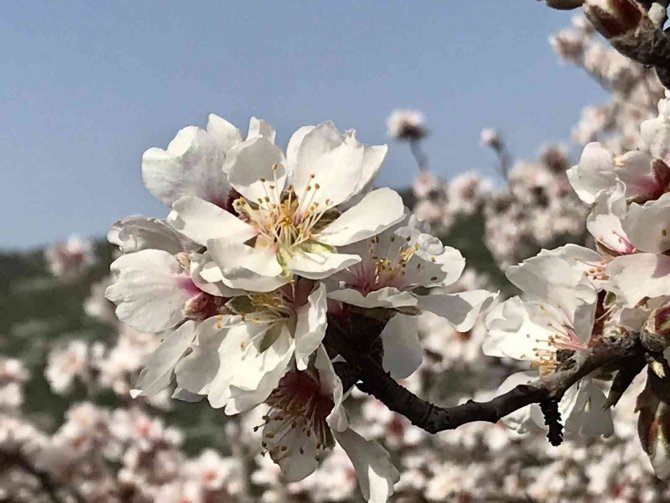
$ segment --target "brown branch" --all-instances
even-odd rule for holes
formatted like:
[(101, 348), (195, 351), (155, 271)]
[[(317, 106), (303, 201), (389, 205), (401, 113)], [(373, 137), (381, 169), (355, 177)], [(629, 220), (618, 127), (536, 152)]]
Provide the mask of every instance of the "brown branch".
[[(531, 404), (559, 400), (567, 389), (590, 373), (605, 366), (610, 366), (644, 351), (635, 335), (624, 336), (610, 341), (602, 341), (596, 346), (586, 351), (578, 352), (562, 362), (557, 370), (541, 379), (526, 385), (519, 385), (505, 393), (485, 402), (470, 401), (453, 407), (439, 407), (418, 397), (395, 381), (372, 356), (355, 345), (355, 336), (349, 337), (347, 330), (342, 328), (337, 320), (331, 320), (326, 338), (326, 344), (342, 356), (357, 372), (359, 389), (377, 398), (391, 410), (406, 417), (415, 425), (430, 433), (454, 429), (464, 424), (477, 421), (496, 422), (511, 413)], [(349, 319), (347, 325), (351, 327), (356, 325), (355, 320)], [(551, 435), (556, 434), (555, 428)]]

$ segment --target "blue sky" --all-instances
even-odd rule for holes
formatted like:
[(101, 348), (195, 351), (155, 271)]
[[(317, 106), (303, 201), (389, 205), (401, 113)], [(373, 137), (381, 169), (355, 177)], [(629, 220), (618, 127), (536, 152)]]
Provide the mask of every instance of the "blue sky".
[[(479, 132), (485, 125), (501, 129), (516, 156), (532, 156), (543, 141), (568, 141), (570, 130), (584, 105), (604, 99), (601, 90), (576, 68), (559, 65), (547, 42), (548, 34), (568, 24), (571, 14), (549, 10), (543, 3), (530, 0), (478, 0), (439, 2), (362, 1), (314, 2), (283, 0), (272, 2), (248, 1), (130, 1), (4, 2), (0, 26), (0, 58), (3, 62), (0, 100), (0, 248), (28, 247), (65, 238), (70, 233), (100, 237), (115, 219), (132, 214), (165, 215), (166, 209), (143, 188), (140, 169), (141, 152), (152, 146), (165, 147), (178, 129), (190, 124), (205, 125), (208, 112), (214, 112), (245, 129), (251, 114), (264, 118), (276, 127), (281, 145), (298, 126), (330, 119), (341, 129), (356, 128), (360, 139), (368, 143), (386, 143), (385, 118), (394, 107), (411, 107), (423, 110), (432, 133), (424, 145), (434, 170), (446, 177), (471, 169), (492, 175), (493, 155), (478, 146)], [(415, 169), (405, 145), (392, 144), (379, 184), (402, 186), (410, 184)]]

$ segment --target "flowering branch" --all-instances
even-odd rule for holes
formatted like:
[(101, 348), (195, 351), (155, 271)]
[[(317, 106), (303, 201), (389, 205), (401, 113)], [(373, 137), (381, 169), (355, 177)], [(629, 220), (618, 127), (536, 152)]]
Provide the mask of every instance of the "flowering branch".
[[(341, 355), (357, 372), (358, 388), (378, 399), (390, 409), (408, 418), (412, 424), (432, 433), (455, 429), (464, 424), (477, 421), (495, 422), (519, 409), (537, 402), (547, 410), (551, 408), (549, 403), (560, 399), (567, 390), (581, 379), (596, 370), (614, 365), (630, 358), (641, 355), (644, 351), (637, 337), (630, 335), (604, 340), (598, 345), (585, 351), (577, 352), (561, 362), (556, 370), (543, 378), (529, 384), (518, 385), (511, 390), (488, 401), (478, 402), (471, 400), (453, 407), (440, 407), (418, 397), (394, 380), (373, 357), (351, 344), (346, 331), (335, 321), (330, 321), (326, 342)], [(560, 443), (555, 426), (550, 426), (549, 437), (553, 445)], [(545, 418), (549, 421), (556, 422), (556, 418)]]
[(624, 55), (642, 64), (655, 67), (658, 76), (665, 87), (670, 87), (670, 40), (663, 30), (662, 26), (665, 19), (665, 7), (667, 2), (648, 2), (646, 7), (653, 7), (648, 13), (640, 3), (633, 0), (586, 0), (584, 4), (584, 12), (593, 25), (601, 35), (608, 39), (614, 48)]

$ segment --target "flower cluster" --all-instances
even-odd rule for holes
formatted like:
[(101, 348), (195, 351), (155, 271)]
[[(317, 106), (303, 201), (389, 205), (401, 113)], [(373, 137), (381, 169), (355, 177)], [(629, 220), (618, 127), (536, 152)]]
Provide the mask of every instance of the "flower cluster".
[(285, 481), (299, 481), (311, 473), (337, 442), (353, 461), (363, 497), (371, 501), (386, 501), (399, 475), (382, 446), (351, 431), (343, 404), (352, 383), (345, 387), (335, 369), (337, 353), (325, 337), (344, 337), (338, 327), (356, 320), (369, 327), (356, 344), (377, 344), (379, 363), (396, 378), (410, 375), (423, 360), (416, 319), (423, 311), (437, 314), (462, 332), (471, 329), (479, 313), (495, 296), (484, 289), (455, 294), (437, 291), (458, 281), (465, 265), (461, 253), (421, 230), (405, 208), (399, 195), (387, 188), (371, 189), (387, 147), (361, 144), (352, 130), (341, 134), (331, 123), (302, 127), (292, 136), (284, 153), (275, 143), (275, 132), (266, 122), (252, 118), (246, 140), (230, 122), (211, 114), (206, 130), (191, 126), (181, 130), (165, 150), (152, 147), (143, 156), (142, 172), (147, 188), (171, 209), (166, 219), (134, 217), (116, 222), (108, 237), (123, 253), (112, 265), (113, 278), (105, 296), (116, 304), (117, 318), (139, 331), (157, 334), (163, 341), (149, 357), (132, 392), (134, 396), (156, 394), (174, 384), (173, 397), (190, 401), (206, 397), (211, 405), (233, 415), (264, 405), (270, 409), (262, 416), (263, 447), (279, 466)]

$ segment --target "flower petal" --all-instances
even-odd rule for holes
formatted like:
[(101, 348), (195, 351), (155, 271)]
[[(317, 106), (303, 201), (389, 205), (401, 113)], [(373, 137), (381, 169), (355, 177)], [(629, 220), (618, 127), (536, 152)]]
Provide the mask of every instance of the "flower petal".
[(390, 373), (394, 379), (400, 379), (408, 377), (419, 367), (423, 358), (423, 352), (418, 333), (416, 317), (396, 314), (388, 322), (380, 335), (384, 349), (382, 363), (383, 368)]
[(208, 201), (218, 202), (227, 200), (229, 186), (225, 175), (221, 170), (225, 157), (225, 152), (221, 150), (216, 140), (205, 131), (194, 126), (189, 126), (179, 131), (166, 150), (158, 148), (151, 148), (144, 153), (142, 160), (142, 175), (148, 190), (168, 206), (182, 196), (197, 196)]
[(643, 205), (633, 203), (628, 209), (628, 213), (623, 223), (623, 227), (631, 242), (638, 250), (653, 253), (663, 253), (670, 248), (670, 193), (666, 193), (659, 200), (647, 202)]
[(173, 255), (161, 250), (148, 249), (122, 256), (113, 262), (110, 268), (115, 277), (114, 282), (106, 289), (105, 296), (117, 305), (116, 314), (120, 320), (139, 330), (150, 332), (160, 332), (174, 326), (184, 319), (183, 309), (185, 302), (194, 295), (189, 286), (190, 280), (181, 270), (181, 265)]
[(431, 294), (418, 297), (418, 305), (420, 309), (430, 311), (445, 319), (459, 332), (466, 332), (472, 329), (479, 315), (491, 304), (498, 294), (483, 290), (475, 290), (452, 294)]
[[(290, 278), (284, 274), (275, 254), (272, 250), (265, 248), (254, 248), (241, 244), (229, 244), (226, 239), (215, 239), (208, 242), (209, 253), (220, 269), (223, 283), (232, 288), (264, 292), (273, 290), (289, 282)], [(212, 278), (212, 274), (206, 277)]]
[(595, 200), (596, 195), (602, 190), (612, 187), (616, 182), (617, 177), (614, 171), (614, 163), (612, 154), (599, 143), (594, 142), (586, 145), (583, 151), (578, 165), (570, 168), (567, 172), (570, 183), (580, 199), (587, 204), (592, 204)]
[(627, 307), (633, 307), (640, 301), (646, 297), (652, 298), (670, 294), (670, 256), (645, 253), (616, 257), (608, 264), (607, 269), (611, 284), (615, 289), (618, 297), (624, 300)]
[(363, 498), (370, 503), (386, 503), (394, 491), (393, 486), (400, 478), (398, 470), (392, 464), (389, 454), (378, 442), (367, 440), (352, 430), (348, 429), (343, 432), (334, 432), (336, 439), (346, 452), (353, 464)]
[(140, 373), (132, 393), (133, 397), (141, 395), (153, 395), (163, 390), (171, 383), (173, 370), (196, 336), (196, 324), (192, 321), (187, 321), (176, 330), (168, 333), (163, 341), (147, 360), (143, 369)]
[(286, 169), (286, 161), (280, 148), (275, 145), (267, 138), (263, 136), (254, 136), (230, 151), (223, 169), (228, 173), (229, 181), (232, 187), (249, 201), (255, 204), (260, 203), (279, 204), (281, 200), (281, 194), (287, 178)]
[(197, 197), (182, 197), (173, 204), (173, 210), (168, 217), (168, 221), (174, 228), (200, 245), (205, 245), (209, 239), (225, 238), (228, 242), (243, 243), (256, 235), (255, 229), (227, 211), (215, 205)]
[(369, 193), (357, 204), (343, 213), (337, 219), (327, 226), (315, 237), (317, 241), (334, 246), (342, 246), (357, 242), (379, 234), (400, 221), (404, 218), (405, 207), (401, 198), (395, 191), (387, 188), (382, 188)]
[(327, 324), (326, 313), (327, 309), (326, 294), (326, 287), (322, 282), (310, 294), (307, 300), (307, 304), (296, 309), (297, 319), (295, 331), (295, 359), (298, 370), (306, 370), (310, 355), (320, 346), (325, 334)]
[(328, 294), (328, 298), (334, 300), (348, 304), (369, 309), (380, 307), (390, 309), (394, 309), (406, 307), (417, 307), (417, 299), (412, 293), (405, 291), (401, 291), (393, 287), (386, 287), (370, 292), (365, 295), (357, 290), (347, 288), (333, 291)]
[(287, 267), (294, 273), (305, 278), (316, 280), (326, 278), (337, 272), (357, 263), (361, 260), (360, 256), (356, 255), (333, 253), (326, 251), (322, 253), (314, 252), (307, 252), (299, 248), (287, 261)]
[(146, 249), (158, 249), (174, 254), (184, 251), (188, 244), (164, 221), (156, 218), (136, 217), (130, 217), (118, 221), (113, 224), (107, 235), (108, 242), (118, 246), (122, 252), (126, 254)]

